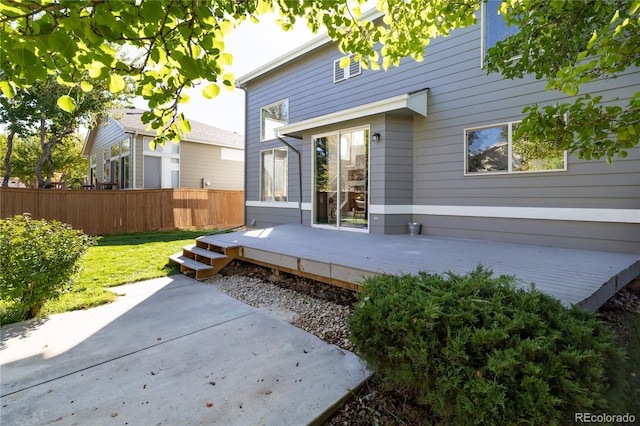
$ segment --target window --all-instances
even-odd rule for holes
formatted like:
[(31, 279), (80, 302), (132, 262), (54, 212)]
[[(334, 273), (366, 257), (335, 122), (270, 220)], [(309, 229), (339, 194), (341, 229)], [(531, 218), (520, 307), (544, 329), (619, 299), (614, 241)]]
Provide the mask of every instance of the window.
[(237, 149), (231, 149), (222, 147), (221, 150), (221, 158), (222, 160), (243, 162), (244, 160), (244, 151)]
[(90, 156), (90, 173), (89, 180), (90, 178), (89, 184), (93, 185), (97, 176), (97, 154), (94, 154)]
[(130, 151), (130, 139), (126, 138), (120, 142), (111, 146), (110, 151), (110, 174), (112, 182), (117, 182), (120, 188), (130, 188), (130, 163), (129, 159)]
[(502, 0), (491, 0), (482, 3), (482, 62), (484, 65), (484, 59), (489, 48), (493, 47), (497, 42), (505, 39), (511, 35), (515, 34), (519, 31), (517, 27), (513, 26), (507, 26), (503, 16), (498, 12)]
[(175, 188), (179, 187), (180, 175), (180, 145), (175, 143), (167, 142), (162, 146), (157, 144), (153, 150), (150, 144), (153, 138), (144, 137), (143, 142), (144, 157), (143, 162), (144, 188)]
[(529, 141), (526, 137), (513, 139), (520, 122), (511, 122), (509, 123), (465, 130), (465, 174), (500, 173), (533, 172), (566, 170), (566, 152), (556, 147), (553, 142), (543, 143)]
[(107, 154), (107, 150), (103, 150), (103, 176), (102, 181), (105, 182), (111, 182), (110, 173), (110, 160)]
[(361, 74), (361, 61), (354, 61), (354, 54), (349, 56), (350, 61), (349, 66), (345, 68), (340, 67), (340, 63), (341, 59), (336, 60), (333, 65), (334, 79), (334, 83), (342, 81)]
[(261, 152), (261, 193), (260, 197), (261, 201), (287, 201), (288, 193), (288, 152), (286, 148), (265, 150)]
[(288, 123), (289, 119), (288, 106), (288, 99), (287, 99), (266, 106), (261, 108), (261, 141), (271, 140), (277, 138), (277, 133), (275, 129)]

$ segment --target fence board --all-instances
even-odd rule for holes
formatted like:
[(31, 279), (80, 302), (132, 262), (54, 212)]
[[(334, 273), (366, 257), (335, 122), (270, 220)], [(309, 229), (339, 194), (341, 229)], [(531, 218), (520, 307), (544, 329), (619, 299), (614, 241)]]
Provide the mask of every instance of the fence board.
[(28, 212), (35, 218), (61, 221), (92, 235), (98, 235), (162, 230), (218, 228), (236, 226), (244, 223), (244, 193), (240, 191), (229, 191), (186, 188), (137, 190), (105, 191), (70, 190), (44, 190), (17, 188), (0, 188), (0, 217), (4, 218)]

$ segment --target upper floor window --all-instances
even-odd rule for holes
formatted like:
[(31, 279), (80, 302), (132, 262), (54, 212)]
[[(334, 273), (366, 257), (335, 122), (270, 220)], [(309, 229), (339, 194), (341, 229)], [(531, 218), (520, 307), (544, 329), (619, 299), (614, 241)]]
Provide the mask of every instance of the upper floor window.
[(263, 141), (276, 139), (278, 135), (275, 129), (288, 123), (289, 119), (289, 114), (288, 99), (280, 101), (261, 108), (261, 135), (260, 140)]
[(507, 26), (505, 21), (503, 15), (499, 14), (499, 10), (502, 0), (490, 0), (482, 3), (482, 51), (481, 49), (482, 62), (484, 65), (484, 59), (486, 56), (488, 49), (496, 45), (497, 42), (503, 40), (512, 35), (518, 33), (519, 29), (515, 26)]
[(566, 152), (556, 147), (552, 141), (544, 143), (534, 142), (525, 137), (515, 138), (515, 134), (520, 122), (511, 122), (507, 123), (465, 130), (465, 174), (498, 173), (525, 172), (554, 171), (566, 170)]
[(347, 67), (343, 68), (340, 63), (342, 60), (342, 58), (335, 61), (333, 65), (334, 77), (334, 83), (336, 83), (361, 74), (361, 61), (354, 61), (354, 55), (349, 55), (349, 64)]

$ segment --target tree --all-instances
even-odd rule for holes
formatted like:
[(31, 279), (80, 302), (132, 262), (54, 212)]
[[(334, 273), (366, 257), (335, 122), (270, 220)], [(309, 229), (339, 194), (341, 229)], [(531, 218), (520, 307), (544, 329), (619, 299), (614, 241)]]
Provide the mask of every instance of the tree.
[[(108, 90), (101, 81), (83, 80), (83, 85), (69, 85), (60, 83), (56, 76), (51, 75), (43, 80), (37, 81), (28, 87), (16, 89), (13, 97), (9, 99), (0, 96), (0, 115), (5, 116), (10, 132), (16, 132), (22, 137), (37, 136), (40, 144), (40, 154), (33, 166), (39, 188), (48, 187), (56, 168), (53, 152), (55, 147), (75, 132), (82, 125), (88, 126), (93, 124), (98, 116), (105, 114), (108, 108), (125, 99), (128, 93), (127, 89), (119, 93), (117, 97)], [(59, 107), (66, 97), (72, 99), (76, 108), (69, 112)], [(5, 159), (10, 158), (11, 150), (9, 145)], [(10, 133), (8, 138), (13, 141)]]
[[(338, 41), (342, 52), (355, 54), (364, 66), (376, 69), (398, 66), (401, 58), (409, 56), (423, 61), (426, 46), (433, 37), (449, 35), (452, 30), (475, 24), (481, 0), (379, 0), (376, 7), (385, 14), (381, 22), (362, 17), (359, 6), (365, 0), (235, 0), (195, 0), (188, 3), (176, 0), (62, 0), (55, 2), (40, 0), (6, 0), (0, 3), (0, 62), (4, 76), (0, 88), (9, 98), (17, 87), (28, 87), (54, 70), (67, 84), (86, 84), (80, 76), (86, 72), (93, 78), (106, 82), (111, 92), (118, 92), (124, 88), (124, 77), (131, 76), (136, 80), (136, 93), (147, 101), (150, 109), (141, 119), (158, 130), (159, 139), (179, 140), (179, 133), (189, 131), (189, 123), (177, 111), (177, 103), (189, 101), (183, 90), (207, 81), (202, 92), (206, 98), (216, 97), (221, 87), (234, 88), (234, 77), (224, 70), (232, 61), (232, 55), (225, 51), (224, 37), (245, 20), (257, 21), (263, 15), (275, 11), (278, 22), (285, 31), (303, 17), (314, 32), (324, 27), (331, 38)], [(517, 78), (529, 72), (549, 81), (549, 89), (560, 88), (575, 97), (583, 84), (595, 78), (614, 78), (630, 67), (640, 65), (639, 0), (506, 0), (501, 8), (506, 20), (522, 29), (519, 33), (490, 50), (487, 70), (502, 72), (506, 78)], [(533, 132), (531, 137), (553, 137), (559, 146), (576, 151), (585, 158), (605, 157), (610, 160), (612, 156), (638, 144), (640, 95), (635, 93), (626, 109), (607, 105), (608, 100), (581, 95), (562, 106), (540, 109), (533, 105), (520, 130)], [(117, 47), (133, 47), (140, 54), (135, 60), (127, 61), (118, 58)], [(74, 107), (72, 98), (63, 96), (59, 103), (70, 112)], [(574, 122), (557, 122), (564, 111), (569, 111)], [(546, 53), (539, 58), (533, 56), (541, 49)], [(591, 130), (584, 130), (585, 122), (590, 122)], [(349, 64), (346, 56), (341, 65)]]
[[(87, 159), (82, 157), (83, 137), (75, 133), (63, 139), (63, 140), (51, 150), (52, 161), (55, 166), (55, 172), (59, 180), (65, 183), (66, 188), (81, 188), (87, 169)], [(43, 155), (38, 135), (14, 138), (13, 147), (13, 154), (11, 160), (11, 176), (17, 178), (28, 187), (33, 185), (36, 181), (35, 165)], [(7, 137), (0, 134), (0, 154), (6, 153), (7, 145)], [(46, 175), (50, 174), (49, 162), (45, 162), (42, 172)]]

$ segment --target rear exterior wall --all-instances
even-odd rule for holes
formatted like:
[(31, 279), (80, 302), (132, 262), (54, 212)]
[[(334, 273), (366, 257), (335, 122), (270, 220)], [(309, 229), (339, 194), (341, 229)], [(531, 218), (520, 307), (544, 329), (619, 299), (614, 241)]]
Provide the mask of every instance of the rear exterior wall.
[[(406, 221), (414, 221), (423, 224), (423, 233), (441, 236), (483, 239), (640, 253), (640, 236), (638, 220), (629, 222), (543, 219), (528, 218), (528, 209), (542, 208), (553, 212), (569, 209), (575, 212), (591, 209), (608, 209), (634, 211), (640, 209), (640, 148), (631, 149), (626, 159), (615, 158), (611, 166), (600, 160), (584, 161), (569, 154), (566, 170), (550, 172), (465, 175), (464, 129), (521, 120), (523, 107), (535, 103), (543, 106), (567, 99), (561, 93), (545, 90), (545, 82), (529, 77), (517, 80), (505, 80), (496, 74), (488, 75), (480, 64), (480, 24), (455, 31), (451, 37), (434, 39), (427, 48), (424, 62), (403, 59), (400, 67), (384, 72), (363, 70), (362, 74), (339, 83), (333, 83), (333, 61), (342, 57), (336, 46), (329, 43), (247, 83), (246, 152), (246, 180), (247, 220), (256, 219), (256, 227), (300, 221), (300, 206), (304, 223), (310, 225), (312, 167), (311, 146), (313, 134), (365, 124), (382, 134), (382, 142), (370, 145), (370, 233), (407, 233)], [(279, 140), (260, 142), (260, 107), (285, 99), (289, 101), (289, 124), (418, 90), (428, 88), (428, 117), (384, 114), (307, 131), (301, 140), (289, 138), (285, 139), (301, 153), (302, 176), (300, 180), (296, 154), (289, 148), (289, 203), (279, 205), (260, 203), (260, 150), (284, 146)], [(640, 90), (640, 70), (633, 68), (617, 79), (584, 85), (583, 93), (602, 94), (625, 104), (631, 94)], [(484, 208), (495, 208), (516, 213), (511, 217), (497, 217), (484, 213)], [(301, 181), (302, 201), (298, 198)]]

